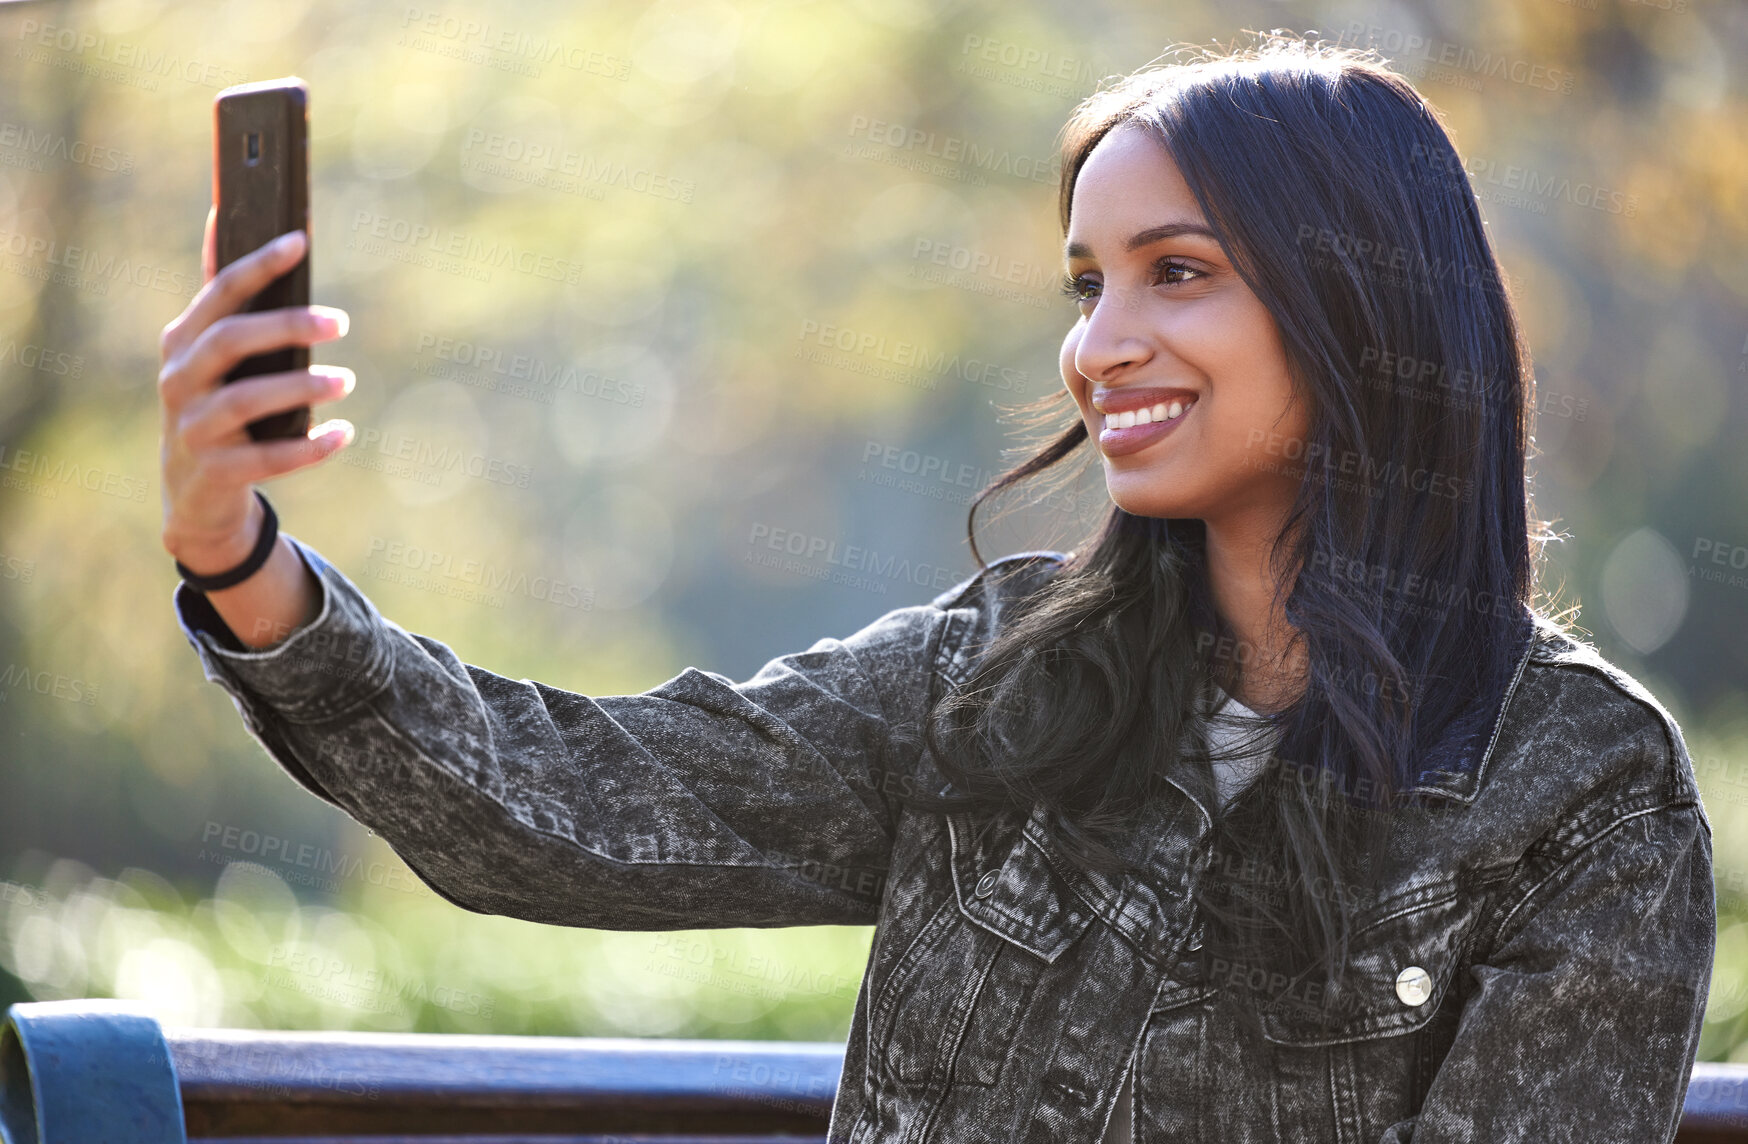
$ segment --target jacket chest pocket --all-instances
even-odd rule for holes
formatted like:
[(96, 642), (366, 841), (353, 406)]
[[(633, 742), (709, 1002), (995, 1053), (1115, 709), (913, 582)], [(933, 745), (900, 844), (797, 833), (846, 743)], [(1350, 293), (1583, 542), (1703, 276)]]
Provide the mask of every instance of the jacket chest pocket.
[(948, 819), (951, 842), (950, 891), (900, 957), (874, 1003), (871, 1026), (887, 1076), (903, 1085), (955, 1084), (996, 1085), (1009, 1052), (1018, 1050), (1016, 1034), (1045, 975), (1066, 970), (1063, 955), (1085, 932), (1095, 916), (1051, 868), (1041, 851), (1016, 828), (978, 831), (965, 816), (954, 815)]
[[(1259, 1010), (1265, 1037), (1279, 1044), (1305, 1047), (1341, 1044), (1399, 1035), (1422, 1028), (1441, 1009), (1462, 967), (1467, 944), (1481, 904), (1479, 897), (1449, 884), (1423, 890), (1374, 908), (1360, 919), (1351, 940), (1348, 972), (1340, 995), (1326, 996), (1314, 986), (1302, 986), (1277, 995)], [(1217, 965), (1214, 984), (1220, 984), (1223, 975)]]

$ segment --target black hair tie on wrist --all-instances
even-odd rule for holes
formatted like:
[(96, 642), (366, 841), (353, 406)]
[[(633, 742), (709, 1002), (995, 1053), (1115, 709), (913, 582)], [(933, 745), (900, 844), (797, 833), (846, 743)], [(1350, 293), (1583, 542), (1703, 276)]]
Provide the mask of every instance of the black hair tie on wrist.
[(262, 493), (257, 489), (253, 491), (264, 509), (265, 517), (258, 540), (252, 552), (243, 563), (226, 572), (209, 576), (201, 576), (194, 573), (178, 560), (176, 567), (183, 580), (193, 589), (204, 593), (225, 589), (241, 582), (255, 573), (270, 558), (277, 536), (277, 518), (273, 508)]

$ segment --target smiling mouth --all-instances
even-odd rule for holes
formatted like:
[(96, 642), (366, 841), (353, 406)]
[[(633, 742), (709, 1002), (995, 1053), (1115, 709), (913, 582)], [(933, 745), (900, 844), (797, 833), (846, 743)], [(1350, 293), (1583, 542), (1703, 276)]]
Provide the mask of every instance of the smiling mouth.
[(1152, 406), (1116, 414), (1102, 414), (1101, 430), (1105, 432), (1156, 423), (1176, 421), (1196, 403), (1193, 399), (1187, 402), (1175, 399), (1157, 403)]
[(1102, 429), (1097, 438), (1098, 447), (1106, 457), (1113, 458), (1136, 453), (1153, 445), (1172, 433), (1198, 401), (1193, 397), (1188, 400), (1174, 398), (1138, 409), (1103, 415)]

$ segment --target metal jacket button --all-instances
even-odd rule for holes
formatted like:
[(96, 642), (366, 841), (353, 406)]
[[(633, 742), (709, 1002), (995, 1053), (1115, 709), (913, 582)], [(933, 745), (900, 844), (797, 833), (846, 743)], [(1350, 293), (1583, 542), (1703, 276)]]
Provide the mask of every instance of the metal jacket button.
[(1396, 980), (1396, 991), (1399, 998), (1404, 1004), (1412, 1007), (1421, 1005), (1430, 997), (1432, 990), (1432, 979), (1425, 969), (1418, 966), (1409, 966), (1401, 971)]
[(999, 871), (991, 870), (981, 876), (975, 887), (975, 896), (982, 898), (989, 896), (993, 891), (999, 876)]

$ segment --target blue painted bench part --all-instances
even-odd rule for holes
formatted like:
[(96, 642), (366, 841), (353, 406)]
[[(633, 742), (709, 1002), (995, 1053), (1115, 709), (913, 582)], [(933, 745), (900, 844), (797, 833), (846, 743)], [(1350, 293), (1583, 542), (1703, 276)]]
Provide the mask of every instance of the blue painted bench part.
[[(761, 1144), (822, 1142), (843, 1061), (842, 1044), (817, 1043), (312, 1032), (165, 1028), (135, 1007), (102, 999), (14, 1004), (0, 1033), (0, 1139), (6, 1144), (182, 1144), (191, 1139), (238, 1144), (337, 1144), (354, 1140), (376, 1144), (608, 1144), (630, 1132), (651, 1144)], [(1677, 1139), (1680, 1144), (1748, 1143), (1748, 1065), (1699, 1064), (1694, 1068)]]

